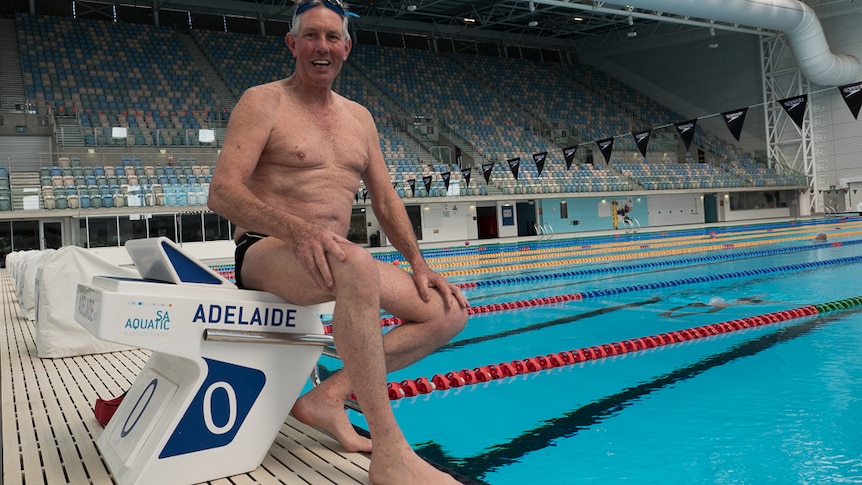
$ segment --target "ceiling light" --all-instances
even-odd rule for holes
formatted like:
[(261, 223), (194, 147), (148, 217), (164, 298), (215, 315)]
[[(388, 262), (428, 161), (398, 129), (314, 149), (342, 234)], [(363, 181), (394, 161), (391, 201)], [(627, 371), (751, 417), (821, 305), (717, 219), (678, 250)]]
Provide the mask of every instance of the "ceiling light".
[(536, 27), (538, 24), (539, 23), (535, 20), (531, 20), (528, 24), (529, 27)]
[(709, 44), (708, 43), (708, 47), (711, 49), (714, 49), (719, 47), (719, 44), (717, 42), (713, 42)]
[(463, 18), (463, 22), (468, 23), (476, 23), (476, 19), (474, 18)]
[(531, 0), (529, 2), (529, 8), (530, 12), (535, 12), (536, 8), (534, 2)]
[(636, 37), (638, 35), (636, 31), (632, 30), (627, 33), (627, 36), (631, 38)]
[(413, 4), (411, 4), (406, 7), (406, 10), (412, 12), (416, 10), (417, 9), (417, 5)]

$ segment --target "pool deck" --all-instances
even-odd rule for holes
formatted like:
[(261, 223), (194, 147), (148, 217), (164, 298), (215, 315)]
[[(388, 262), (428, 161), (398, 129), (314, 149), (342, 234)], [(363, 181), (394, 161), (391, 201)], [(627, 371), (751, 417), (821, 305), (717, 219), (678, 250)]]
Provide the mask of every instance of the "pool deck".
[[(96, 397), (109, 398), (119, 395), (128, 388), (148, 359), (149, 351), (136, 350), (58, 359), (38, 359), (35, 341), (35, 324), (22, 315), (10, 276), (5, 269), (0, 271), (0, 291), (3, 329), (0, 333), (0, 387), (2, 446), (2, 483), (6, 485), (67, 484), (109, 484), (115, 482), (94, 442), (103, 429), (94, 416), (93, 407)], [(261, 466), (249, 473), (207, 482), (213, 484), (368, 484), (369, 455), (343, 452), (337, 442), (323, 433), (287, 418)]]

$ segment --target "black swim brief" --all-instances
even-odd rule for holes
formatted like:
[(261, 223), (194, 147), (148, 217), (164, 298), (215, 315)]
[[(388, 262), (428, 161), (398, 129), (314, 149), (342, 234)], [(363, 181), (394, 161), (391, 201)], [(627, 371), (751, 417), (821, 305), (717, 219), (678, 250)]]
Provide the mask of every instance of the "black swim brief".
[(236, 284), (238, 288), (245, 289), (241, 281), (241, 270), (246, 251), (254, 244), (268, 236), (264, 234), (252, 232), (247, 232), (239, 238), (236, 244), (235, 255), (235, 274)]

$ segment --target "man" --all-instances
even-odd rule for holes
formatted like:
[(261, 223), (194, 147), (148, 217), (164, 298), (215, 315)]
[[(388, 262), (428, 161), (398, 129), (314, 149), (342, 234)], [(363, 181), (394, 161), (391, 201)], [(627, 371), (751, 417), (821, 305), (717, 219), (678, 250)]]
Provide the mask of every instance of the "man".
[[(296, 401), (292, 413), (296, 419), (332, 434), (349, 451), (371, 451), (371, 441), (357, 434), (344, 411), (344, 400), (354, 392), (363, 410), (374, 443), (369, 475), (373, 483), (455, 483), (451, 477), (436, 470), (413, 452), (396, 423), (388, 397), (386, 373), (419, 360), (455, 336), (466, 324), (468, 303), (457, 288), (430, 269), (421, 255), (405, 208), (391, 185), (373, 118), (366, 109), (330, 90), (352, 46), (347, 29), (347, 12), (339, 0), (304, 0), (297, 8), (286, 43), (296, 60), (295, 72), (289, 78), (247, 89), (232, 112), (221, 156), (210, 185), (209, 207), (236, 224), (238, 286), (269, 291), (297, 304), (306, 305), (335, 300), (333, 335), (345, 368)], [(345, 239), (360, 178), (365, 181), (375, 213), (389, 239), (411, 265), (412, 274), (376, 260), (364, 249)], [(382, 335), (379, 318), (380, 307), (408, 322)]]

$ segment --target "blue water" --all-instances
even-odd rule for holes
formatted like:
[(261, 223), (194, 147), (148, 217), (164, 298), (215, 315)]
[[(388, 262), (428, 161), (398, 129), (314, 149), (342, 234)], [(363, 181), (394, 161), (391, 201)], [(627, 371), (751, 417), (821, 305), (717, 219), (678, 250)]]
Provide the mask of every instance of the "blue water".
[[(681, 343), (393, 401), (394, 412), (412, 445), (425, 457), (477, 481), (495, 485), (551, 482), (710, 483), (862, 483), (862, 308), (850, 308)], [(667, 249), (691, 248), (691, 253), (652, 257), (655, 248), (606, 249), (611, 260), (592, 263), (555, 264), (578, 257), (546, 254), (538, 259), (549, 267), (509, 270), (517, 261), (458, 262), (457, 268), (498, 268), (502, 271), (450, 276), (452, 282), (518, 280), (463, 290), (473, 306), (576, 293), (592, 295), (582, 300), (472, 315), (467, 327), (451, 344), (411, 367), (389, 374), (392, 382), (467, 369), (862, 296), (862, 233), (858, 222), (830, 223), (819, 226), (763, 226), (722, 230), (718, 237), (730, 245), (723, 251), (699, 251), (714, 240), (681, 240)], [(556, 254), (580, 248), (584, 240), (552, 241)], [(655, 244), (681, 234), (636, 235)], [(482, 253), (482, 248), (455, 248), (449, 252), (467, 257)], [(811, 241), (817, 231), (829, 234), (828, 244)], [(529, 261), (536, 245), (522, 246), (523, 261)], [(433, 262), (447, 253), (440, 251), (425, 255)], [(591, 246), (625, 238), (589, 240)], [(565, 276), (561, 273), (591, 270), (593, 274)], [(633, 251), (646, 255), (641, 258), (625, 259)], [(484, 253), (505, 252), (499, 247), (488, 247)], [(756, 246), (744, 247), (744, 241), (758, 241)], [(626, 289), (602, 294), (604, 289)], [(361, 426), (361, 416), (351, 416)]]

